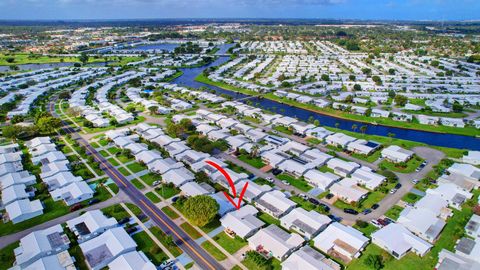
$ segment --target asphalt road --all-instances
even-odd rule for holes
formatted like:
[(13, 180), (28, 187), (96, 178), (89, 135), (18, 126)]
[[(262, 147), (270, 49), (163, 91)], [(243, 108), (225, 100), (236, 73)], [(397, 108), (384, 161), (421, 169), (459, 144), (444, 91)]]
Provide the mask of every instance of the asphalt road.
[[(96, 162), (100, 163), (100, 168), (110, 177), (125, 194), (129, 196), (130, 200), (142, 210), (144, 214), (150, 217), (164, 233), (171, 235), (177, 245), (202, 269), (210, 269), (214, 270), (221, 269), (225, 269), (217, 261), (200, 246), (182, 229), (178, 226), (167, 216), (160, 210), (142, 193), (134, 186), (113, 166), (102, 156), (84, 139), (72, 128), (65, 123), (63, 129), (66, 133), (71, 135), (72, 139), (76, 141), (86, 149), (86, 153), (93, 156)], [(55, 99), (49, 105), (48, 109), (52, 115), (59, 118), (54, 109)]]

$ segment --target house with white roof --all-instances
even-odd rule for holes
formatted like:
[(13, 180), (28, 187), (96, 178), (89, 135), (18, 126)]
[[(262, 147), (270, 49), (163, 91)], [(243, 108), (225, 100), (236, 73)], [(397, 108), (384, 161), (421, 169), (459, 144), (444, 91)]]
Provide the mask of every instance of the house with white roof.
[(432, 248), (431, 244), (420, 238), (412, 233), (402, 225), (395, 223), (391, 223), (386, 226), (371, 234), (372, 242), (388, 252), (396, 259), (400, 259), (404, 256), (409, 252), (412, 252), (422, 257)]
[(260, 185), (254, 182), (247, 180), (240, 180), (235, 186), (235, 187), (237, 191), (241, 191), (247, 182), (248, 182), (248, 187), (245, 192), (243, 197), (247, 202), (252, 203), (266, 192), (272, 190), (272, 187), (268, 185)]
[(360, 165), (354, 162), (348, 161), (343, 160), (338, 158), (333, 158), (327, 161), (327, 167), (333, 170), (334, 170), (335, 174), (337, 174), (341, 176), (346, 177), (351, 174), (357, 169), (360, 168)]
[(296, 250), (303, 244), (304, 240), (301, 236), (295, 233), (289, 233), (285, 231), (277, 226), (272, 224), (267, 227), (260, 230), (248, 239), (249, 246), (254, 250), (267, 257), (274, 257), (281, 261), (285, 260), (288, 256)]
[(81, 243), (97, 236), (109, 229), (118, 226), (117, 221), (112, 217), (108, 218), (99, 210), (94, 210), (86, 212), (80, 216), (70, 220), (66, 222), (68, 228), (74, 233), (77, 238), (79, 243)]
[(304, 122), (294, 122), (296, 123), (292, 123), (290, 126), (295, 132), (306, 135), (308, 132), (316, 128), (315, 127), (313, 124), (308, 124)]
[(341, 179), (341, 177), (335, 174), (328, 172), (322, 172), (318, 170), (313, 169), (308, 171), (307, 171), (303, 176), (306, 181), (310, 184), (325, 191), (325, 190), (329, 189), (331, 185)]
[(462, 157), (462, 161), (466, 163), (468, 163), (474, 165), (479, 165), (480, 163), (480, 151), (468, 151), (467, 155), (465, 155)]
[(459, 254), (453, 253), (445, 249), (442, 249), (438, 256), (438, 262), (434, 269), (439, 270), (455, 270), (462, 269), (471, 270), (480, 269), (480, 262), (475, 260), (471, 259)]
[(333, 260), (329, 259), (319, 252), (309, 246), (304, 246), (290, 255), (281, 265), (283, 270), (296, 270), (300, 269), (323, 270), (341, 270), (341, 266)]
[(80, 176), (75, 176), (69, 171), (64, 171), (50, 177), (46, 177), (41, 180), (46, 184), (47, 184), (49, 191), (57, 189), (62, 188), (74, 182), (84, 181), (83, 180)]
[(460, 210), (462, 205), (469, 199), (472, 198), (473, 194), (461, 188), (455, 184), (451, 183), (439, 183), (438, 187), (433, 189), (427, 189), (425, 193), (439, 196), (448, 202), (449, 206)]
[(54, 201), (63, 200), (67, 206), (69, 206), (89, 199), (93, 198), (94, 192), (90, 187), (85, 181), (77, 181), (70, 184), (61, 188), (49, 191)]
[(351, 261), (352, 259), (357, 258), (361, 255), (361, 251), (365, 248), (369, 241), (369, 239), (360, 232), (352, 227), (343, 225), (343, 224), (337, 222), (332, 223), (324, 230), (313, 239), (315, 247), (321, 251), (333, 257), (338, 258), (347, 263)]
[(364, 155), (369, 155), (378, 149), (381, 145), (380, 143), (372, 141), (368, 141), (360, 139), (355, 141), (348, 143), (347, 148), (347, 150), (356, 153)]
[(9, 187), (13, 185), (22, 184), (28, 186), (32, 185), (36, 183), (36, 178), (33, 174), (32, 176), (28, 171), (19, 171), (21, 172), (16, 172), (7, 174), (1, 177), (0, 178), (0, 190), (2, 190)]
[(373, 172), (370, 168), (363, 166), (362, 167), (356, 170), (351, 174), (351, 178), (357, 180), (360, 185), (362, 185), (371, 190), (374, 190), (379, 187), (382, 183), (386, 181), (386, 177), (382, 175)]
[(444, 220), (439, 218), (431, 211), (427, 209), (421, 208), (416, 208), (408, 206), (400, 213), (398, 220), (397, 218), (397, 223), (402, 225), (416, 235), (432, 243), (435, 241), (446, 224)]
[[(230, 188), (230, 184), (223, 174), (219, 171), (217, 171), (211, 175), (210, 176), (210, 177), (214, 183), (217, 183), (228, 189)], [(228, 168), (223, 169), (225, 170), (230, 177), (233, 183), (236, 184), (240, 181), (248, 179), (248, 175), (245, 173), (238, 173)]]
[(189, 170), (184, 167), (183, 167), (167, 171), (166, 173), (162, 174), (162, 180), (166, 183), (171, 183), (178, 187), (179, 187), (188, 182), (193, 181), (195, 180), (195, 176)]
[(2, 191), (1, 196), (2, 194), (2, 206), (4, 207), (13, 202), (17, 200), (28, 199), (34, 196), (34, 192), (26, 192), (27, 187), (23, 184), (18, 184), (20, 185), (14, 185), (7, 188), (3, 190)]
[(289, 212), (296, 207), (296, 203), (289, 199), (287, 197), (285, 194), (278, 190), (274, 190), (264, 193), (260, 198), (255, 201), (255, 206), (264, 212), (276, 218), (280, 218), (285, 215), (289, 213)]
[(480, 216), (475, 214), (472, 215), (472, 216), (465, 227), (465, 231), (467, 235), (473, 238), (480, 238)]
[(295, 160), (296, 159), (288, 159), (284, 161), (277, 165), (277, 168), (283, 171), (296, 177), (300, 177), (310, 170), (311, 168), (305, 164)]
[(273, 119), (272, 122), (273, 125), (278, 125), (288, 127), (292, 124), (299, 121), (297, 119), (287, 116), (281, 116), (283, 117)]
[(471, 259), (475, 261), (480, 262), (480, 239), (476, 238), (477, 239), (473, 239), (466, 237), (462, 237), (461, 239), (457, 240), (455, 247), (455, 253), (469, 259)]
[(201, 185), (196, 182), (192, 181), (184, 184), (180, 187), (182, 194), (188, 197), (191, 197), (201, 195), (205, 195), (211, 193)]
[(43, 210), (44, 208), (40, 200), (29, 201), (28, 199), (23, 199), (21, 200), (17, 200), (11, 203), (5, 207), (9, 220), (14, 224), (30, 219), (43, 214)]
[(156, 270), (157, 268), (146, 256), (142, 251), (132, 251), (121, 255), (108, 264), (108, 268), (111, 269), (134, 270)]
[(177, 138), (173, 138), (167, 135), (161, 135), (157, 137), (156, 138), (151, 140), (152, 143), (154, 143), (159, 146), (164, 147), (168, 146), (168, 145), (173, 143), (174, 142), (180, 142), (181, 140)]
[(307, 130), (306, 133), (307, 136), (314, 137), (318, 139), (323, 140), (328, 136), (334, 133), (334, 132), (328, 130), (322, 127), (315, 127), (315, 128)]
[(56, 225), (45, 229), (32, 232), (21, 238), (19, 246), (14, 250), (15, 258), (14, 266), (18, 267), (21, 269), (28, 269), (27, 267), (39, 259), (52, 255), (57, 254), (68, 249), (70, 242), (61, 225)]
[(381, 151), (381, 156), (386, 159), (392, 162), (397, 163), (406, 162), (411, 158), (413, 157), (414, 153), (415, 152), (407, 150), (395, 145), (392, 145), (387, 147)]
[(191, 165), (195, 163), (199, 162), (209, 157), (210, 155), (206, 153), (201, 152), (194, 150), (187, 150), (179, 154), (177, 154), (174, 158), (178, 161), (180, 161), (186, 164)]
[(291, 157), (288, 156), (288, 155), (282, 152), (275, 149), (274, 150), (266, 151), (260, 154), (260, 155), (263, 161), (273, 167), (276, 167), (281, 163)]
[(289, 230), (292, 230), (304, 236), (307, 240), (311, 239), (326, 228), (331, 222), (330, 218), (315, 211), (316, 210), (307, 211), (302, 208), (295, 208), (286, 215), (280, 218), (281, 226)]
[(356, 138), (352, 137), (342, 133), (335, 133), (331, 135), (330, 135), (325, 138), (326, 143), (337, 147), (346, 148), (348, 144), (356, 140)]
[(19, 150), (19, 145), (16, 143), (12, 143), (14, 144), (9, 144), (0, 146), (0, 154), (4, 154), (18, 152)]
[(190, 150), (190, 146), (189, 148), (183, 141), (179, 142), (174, 142), (167, 145), (163, 147), (168, 153), (171, 156), (169, 157), (173, 157), (185, 151)]
[(163, 174), (171, 170), (178, 169), (184, 167), (183, 163), (179, 162), (171, 158), (167, 158), (165, 159), (157, 160), (147, 165), (148, 169), (154, 173)]
[(310, 149), (301, 154), (300, 158), (306, 161), (311, 164), (314, 164), (315, 167), (321, 166), (325, 164), (329, 159), (333, 158), (332, 156), (325, 153), (316, 148), (312, 149)]
[(209, 165), (206, 161), (211, 161), (223, 168), (227, 168), (228, 166), (226, 163), (212, 156), (191, 165), (191, 167), (192, 171), (197, 172), (203, 171), (204, 172), (208, 175), (215, 174), (218, 170), (213, 167), (214, 166)]
[(163, 158), (160, 152), (156, 150), (146, 150), (148, 151), (143, 151), (135, 155), (134, 154), (136, 162), (140, 162), (146, 165), (150, 164), (156, 161), (156, 160), (160, 160), (163, 159)]
[(98, 270), (103, 268), (123, 254), (125, 254), (136, 250), (137, 245), (135, 242), (122, 227), (115, 227), (108, 230), (96, 237), (84, 242), (79, 245), (85, 257), (87, 265), (93, 270)]
[(225, 232), (230, 235), (236, 235), (244, 239), (248, 238), (257, 232), (265, 223), (256, 217), (258, 210), (250, 205), (245, 205), (238, 210), (230, 212), (223, 216), (220, 220), (221, 224), (225, 228)]
[(250, 139), (249, 139), (243, 135), (235, 135), (237, 136), (232, 136), (225, 138), (230, 147), (230, 149), (236, 149), (241, 147), (251, 142)]
[(350, 178), (345, 178), (335, 183), (330, 187), (330, 192), (340, 199), (348, 203), (357, 202), (363, 199), (367, 196), (369, 191), (357, 185), (357, 180)]
[(452, 209), (448, 208), (449, 204), (445, 199), (438, 195), (434, 194), (426, 193), (426, 195), (416, 202), (414, 206), (416, 208), (423, 209), (427, 210), (431, 212), (436, 216), (441, 218), (445, 220), (449, 217), (453, 215)]
[(454, 163), (452, 166), (447, 169), (448, 172), (462, 175), (472, 180), (476, 181), (480, 180), (480, 169), (474, 166), (469, 164), (459, 163)]
[[(75, 264), (74, 266), (75, 260), (68, 252), (68, 249), (54, 255), (46, 256), (39, 259), (35, 261), (23, 269), (29, 270), (72, 270), (76, 269)], [(12, 270), (19, 270), (23, 268), (19, 267), (20, 266), (15, 266), (9, 269)]]
[(252, 129), (245, 133), (245, 136), (251, 140), (253, 142), (257, 143), (263, 140), (268, 134), (259, 129)]
[(310, 148), (310, 147), (307, 146), (303, 144), (299, 143), (295, 141), (289, 141), (289, 142), (279, 147), (278, 149), (283, 152), (290, 153), (296, 156), (299, 156)]
[(68, 167), (69, 162), (67, 161), (58, 161), (60, 162), (55, 162), (46, 164), (41, 167), (42, 174), (41, 172), (40, 176), (42, 179), (54, 176), (63, 172), (67, 172), (71, 170)]

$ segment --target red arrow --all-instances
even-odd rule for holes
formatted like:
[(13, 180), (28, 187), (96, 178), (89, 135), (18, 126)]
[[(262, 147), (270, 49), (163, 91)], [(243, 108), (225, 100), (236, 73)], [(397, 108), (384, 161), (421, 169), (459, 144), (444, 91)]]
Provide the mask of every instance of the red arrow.
[(217, 169), (227, 180), (229, 184), (232, 191), (233, 197), (233, 198), (226, 192), (224, 190), (224, 194), (227, 199), (228, 199), (230, 203), (238, 209), (241, 207), (241, 203), (248, 186), (248, 182), (246, 182), (238, 198), (238, 203), (235, 202), (234, 199), (236, 196), (236, 189), (234, 185), (233, 181), (230, 176), (223, 168), (213, 161), (207, 160), (206, 163)]

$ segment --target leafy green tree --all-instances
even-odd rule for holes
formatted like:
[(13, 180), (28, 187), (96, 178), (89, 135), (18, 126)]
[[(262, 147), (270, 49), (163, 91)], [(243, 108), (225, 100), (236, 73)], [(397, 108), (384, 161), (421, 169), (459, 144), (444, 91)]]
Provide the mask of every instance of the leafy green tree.
[(219, 207), (218, 203), (212, 197), (204, 195), (201, 195), (188, 198), (182, 206), (183, 212), (187, 219), (193, 224), (197, 226), (202, 227), (213, 221), (217, 214)]
[(318, 127), (319, 125), (320, 127), (320, 121), (317, 119), (315, 119), (313, 123), (314, 125)]
[(452, 106), (452, 110), (457, 113), (461, 113), (463, 110), (463, 106), (458, 102), (456, 100)]
[(406, 105), (408, 101), (408, 98), (406, 96), (400, 95), (396, 95), (394, 99), (395, 102), (397, 106), (398, 106), (402, 107)]
[(78, 57), (79, 61), (84, 65), (88, 62), (89, 58), (89, 56), (84, 52), (82, 52)]
[(383, 259), (382, 256), (378, 255), (369, 254), (364, 262), (364, 264), (371, 268), (371, 269), (378, 270), (382, 269), (384, 267), (383, 263)]
[(151, 106), (149, 107), (148, 108), (148, 109), (151, 115), (157, 114), (159, 107), (157, 106)]
[(57, 128), (61, 127), (62, 124), (60, 119), (54, 117), (48, 116), (42, 116), (44, 117), (40, 117), (36, 123), (36, 125), (38, 129), (41, 134), (46, 135), (53, 134), (56, 130)]

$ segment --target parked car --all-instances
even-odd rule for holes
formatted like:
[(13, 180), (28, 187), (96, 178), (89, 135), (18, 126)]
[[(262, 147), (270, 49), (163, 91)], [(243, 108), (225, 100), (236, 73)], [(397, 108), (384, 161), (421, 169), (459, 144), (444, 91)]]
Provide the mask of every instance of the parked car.
[(346, 208), (345, 207), (344, 212), (349, 214), (356, 215), (358, 214), (358, 211), (355, 210), (350, 208)]
[(288, 181), (284, 180), (283, 179), (282, 183), (288, 186), (290, 186), (290, 183)]
[(394, 194), (397, 190), (398, 189), (394, 188), (390, 190), (390, 194)]
[(88, 205), (90, 205), (100, 202), (100, 200), (96, 198), (93, 199), (88, 202)]
[(366, 209), (361, 212), (365, 215), (366, 215), (372, 212), (372, 210), (370, 209)]
[(383, 226), (376, 220), (371, 220), (370, 223), (376, 227), (380, 228)]
[(268, 177), (266, 180), (271, 183), (274, 183), (274, 179), (272, 177)]
[(385, 220), (384, 221), (388, 224), (387, 225), (391, 223), (395, 223), (395, 221), (387, 217), (383, 219)]
[(377, 219), (377, 221), (382, 227), (388, 225), (388, 223), (383, 219)]
[(334, 215), (331, 214), (327, 216), (329, 217), (329, 218), (336, 222), (339, 222), (343, 219), (340, 217), (338, 217)]
[(375, 210), (376, 209), (379, 207), (379, 204), (373, 204), (371, 208)]
[(130, 218), (126, 217), (127, 218), (123, 218), (118, 221), (118, 224), (122, 225), (130, 221)]
[(70, 212), (73, 212), (78, 210), (82, 208), (82, 205), (78, 203), (73, 205), (70, 207)]
[(334, 194), (330, 193), (325, 196), (326, 199), (330, 199), (334, 197)]
[(319, 205), (321, 203), (319, 201), (313, 198), (309, 198), (308, 201), (315, 205)]
[(137, 231), (137, 227), (135, 226), (129, 228), (127, 228), (126, 231), (128, 234), (131, 234)]
[(282, 173), (282, 170), (278, 169), (273, 169), (272, 172), (273, 175), (278, 175)]
[(419, 183), (419, 180), (418, 179), (414, 179), (413, 178), (412, 183), (415, 184)]
[(176, 202), (177, 201), (179, 197), (177, 196), (172, 198), (172, 202)]
[(401, 183), (397, 183), (395, 186), (395, 189), (399, 189), (403, 186), (402, 185)]
[(161, 181), (157, 180), (158, 181), (154, 181), (152, 184), (153, 186), (157, 186), (161, 184)]

